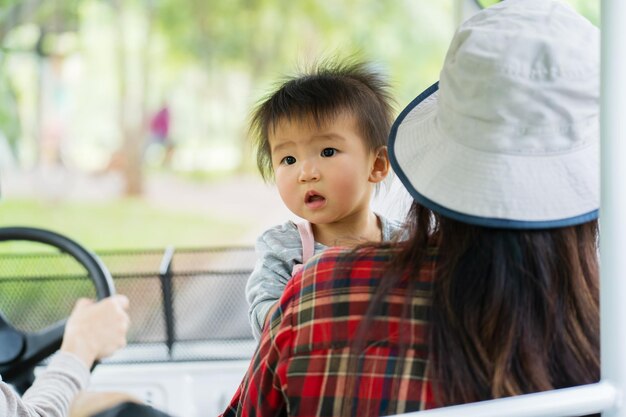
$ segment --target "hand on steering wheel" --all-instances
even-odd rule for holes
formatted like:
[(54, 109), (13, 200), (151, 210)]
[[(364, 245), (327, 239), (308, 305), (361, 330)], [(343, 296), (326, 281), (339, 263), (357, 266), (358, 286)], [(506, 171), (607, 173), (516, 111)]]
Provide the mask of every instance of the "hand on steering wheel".
[[(66, 319), (57, 322), (41, 330), (34, 332), (27, 332), (16, 329), (0, 311), (0, 374), (5, 381), (13, 384), (17, 390), (22, 392), (29, 387), (34, 378), (33, 372), (35, 365), (59, 349), (62, 341), (66, 323)], [(100, 299), (113, 295), (115, 291), (111, 276), (107, 269), (96, 256), (74, 241), (57, 233), (41, 229), (24, 227), (7, 227), (0, 229), (0, 242), (13, 241), (19, 241), (34, 242), (51, 247), (70, 256), (75, 262), (80, 265), (95, 287), (96, 297)]]

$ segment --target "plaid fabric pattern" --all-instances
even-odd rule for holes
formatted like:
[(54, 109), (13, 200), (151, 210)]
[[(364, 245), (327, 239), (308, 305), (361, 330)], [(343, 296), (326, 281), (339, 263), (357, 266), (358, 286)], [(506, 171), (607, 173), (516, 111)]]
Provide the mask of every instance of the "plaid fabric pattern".
[[(345, 273), (336, 274), (337, 268), (344, 268), (340, 260), (345, 251), (336, 248), (328, 250), (308, 263), (304, 271), (289, 282), (268, 327), (264, 331), (259, 345), (244, 379), (223, 416), (336, 416), (340, 414), (343, 401), (350, 401), (353, 416), (375, 416), (421, 410), (435, 407), (431, 384), (427, 379), (428, 355), (426, 332), (426, 318), (431, 300), (430, 291), (435, 259), (429, 259), (418, 277), (411, 277), (414, 286), (408, 320), (401, 320), (406, 294), (408, 279), (389, 294), (380, 311), (368, 325), (366, 346), (362, 354), (355, 358), (350, 347), (392, 253), (392, 249), (363, 249), (357, 260), (345, 267)], [(351, 379), (354, 385), (348, 387), (350, 363), (357, 362), (360, 376)], [(408, 348), (400, 349), (401, 344), (407, 344)]]

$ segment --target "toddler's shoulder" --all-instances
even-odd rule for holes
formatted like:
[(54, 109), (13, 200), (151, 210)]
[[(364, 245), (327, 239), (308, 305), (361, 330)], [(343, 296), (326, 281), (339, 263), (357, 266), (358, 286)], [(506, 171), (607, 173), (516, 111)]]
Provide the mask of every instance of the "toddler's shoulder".
[(289, 221), (282, 224), (274, 226), (266, 230), (257, 238), (256, 245), (257, 250), (278, 249), (281, 251), (296, 249), (301, 250), (302, 244), (296, 225), (293, 222)]
[(282, 239), (290, 237), (294, 235), (298, 235), (297, 226), (292, 221), (288, 221), (282, 224), (276, 225), (267, 229), (259, 236), (257, 240), (262, 241), (266, 241), (274, 239)]

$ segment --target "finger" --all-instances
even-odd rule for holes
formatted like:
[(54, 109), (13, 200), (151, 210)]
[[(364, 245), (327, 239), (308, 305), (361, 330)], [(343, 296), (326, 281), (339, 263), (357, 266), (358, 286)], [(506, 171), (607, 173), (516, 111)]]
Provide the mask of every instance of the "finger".
[(125, 310), (127, 310), (129, 306), (129, 300), (126, 296), (121, 294), (116, 294), (118, 295), (113, 296), (113, 300), (121, 307)]
[(125, 310), (127, 309), (129, 305), (129, 301), (127, 297), (123, 295), (119, 294), (115, 295), (113, 295), (105, 298), (99, 301), (100, 304), (114, 306), (121, 309), (121, 310)]
[(77, 300), (74, 306), (74, 310), (79, 310), (84, 308), (90, 305), (94, 304), (94, 301), (90, 299), (86, 298), (81, 298)]

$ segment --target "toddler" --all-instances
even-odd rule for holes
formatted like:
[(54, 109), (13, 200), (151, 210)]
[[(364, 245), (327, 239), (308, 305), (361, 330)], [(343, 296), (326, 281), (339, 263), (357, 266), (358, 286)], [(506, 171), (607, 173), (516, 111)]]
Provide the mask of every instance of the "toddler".
[(280, 297), (287, 282), (309, 258), (330, 246), (356, 246), (362, 243), (396, 240), (401, 237), (401, 224), (373, 212), (370, 205), (375, 186), (385, 179), (390, 169), (386, 144), (392, 120), (392, 110), (387, 84), (380, 75), (365, 64), (359, 63), (322, 64), (309, 73), (288, 79), (258, 105), (252, 114), (251, 129), (254, 138), (258, 167), (265, 181), (274, 180), (280, 195), (287, 208), (305, 221), (299, 223), (287, 222), (269, 229), (258, 238), (256, 245), (258, 260), (246, 286), (246, 296), (250, 306), (249, 314), (254, 336), (258, 340), (271, 310)]

